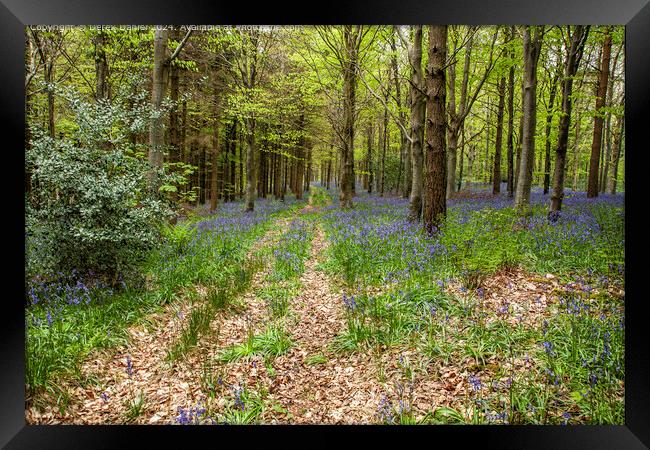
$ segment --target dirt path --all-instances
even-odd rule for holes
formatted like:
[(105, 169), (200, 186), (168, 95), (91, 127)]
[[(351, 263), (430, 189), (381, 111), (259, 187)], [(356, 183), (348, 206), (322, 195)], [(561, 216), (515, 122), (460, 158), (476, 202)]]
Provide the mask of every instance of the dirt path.
[[(245, 386), (255, 392), (263, 392), (265, 407), (259, 419), (262, 423), (333, 424), (377, 423), (380, 406), (389, 403), (394, 410), (408, 404), (416, 419), (441, 406), (450, 406), (463, 412), (470, 389), (468, 382), (471, 360), (443, 362), (431, 360), (411, 345), (337, 353), (330, 346), (347, 327), (342, 294), (319, 266), (324, 259), (329, 244), (317, 219), (311, 222), (313, 237), (304, 272), (299, 279), (300, 293), (289, 302), (289, 315), (278, 319), (270, 317), (267, 304), (258, 296), (258, 290), (267, 285), (273, 257), (266, 258), (264, 268), (256, 272), (249, 288), (239, 299), (240, 309), (227, 308), (212, 319), (210, 334), (201, 338), (195, 348), (172, 365), (165, 361), (166, 353), (187, 322), (192, 307), (186, 301), (171, 305), (162, 313), (149, 318), (156, 326), (149, 331), (142, 326), (130, 329), (131, 340), (127, 348), (97, 354), (83, 365), (83, 374), (96, 379), (95, 385), (74, 388), (74, 401), (64, 416), (51, 411), (31, 418), (30, 423), (124, 423), (128, 404), (142, 393), (145, 399), (143, 410), (131, 423), (157, 424), (174, 423), (180, 407), (187, 408), (209, 405), (212, 411), (221, 412), (231, 389)], [(531, 327), (549, 314), (548, 306), (556, 301), (558, 283), (551, 277), (533, 279), (521, 271), (496, 275), (485, 282), (486, 294), (482, 302), (486, 309), (497, 311), (508, 302), (508, 322), (513, 325), (522, 320)], [(249, 332), (258, 335), (270, 322), (282, 324), (291, 336), (293, 344), (286, 353), (266, 361), (260, 355), (230, 363), (216, 362), (224, 347), (245, 342)], [(274, 245), (299, 213), (278, 221), (251, 249), (249, 257)], [(532, 370), (531, 361), (521, 359), (499, 362), (489, 357), (486, 367), (498, 365), (518, 371)], [(466, 295), (453, 283), (447, 287), (448, 292), (460, 298)], [(206, 389), (206, 374), (219, 385)], [(307, 206), (300, 213), (313, 212), (313, 207)], [(129, 357), (133, 368), (129, 376), (127, 364)], [(491, 373), (479, 373), (489, 378)]]
[[(180, 335), (188, 322), (192, 309), (200, 304), (193, 305), (185, 300), (168, 305), (163, 312), (148, 316), (146, 320), (147, 325), (141, 324), (128, 329), (129, 343), (127, 347), (95, 352), (82, 366), (82, 375), (93, 383), (85, 387), (69, 386), (72, 401), (63, 415), (54, 407), (39, 412), (35, 407), (26, 411), (28, 423), (49, 424), (63, 423), (80, 424), (125, 423), (129, 402), (136, 402), (141, 395), (144, 399), (143, 412), (128, 423), (172, 423), (177, 415), (177, 406), (202, 398), (201, 385), (195, 382), (195, 375), (200, 369), (192, 352), (186, 358), (172, 365), (166, 361), (167, 352)], [(255, 243), (249, 252), (249, 258), (270, 244), (286, 226), (289, 220), (285, 218), (276, 222), (266, 234)], [(253, 277), (251, 288), (260, 283), (265, 274), (258, 272)], [(249, 306), (250, 288), (244, 296), (244, 300)], [(223, 320), (220, 313), (213, 321)]]
[[(332, 284), (317, 266), (325, 253), (328, 243), (321, 228), (317, 227), (312, 246), (311, 256), (306, 265), (306, 270), (301, 279), (304, 285), (303, 294), (292, 303), (299, 320), (291, 329), (297, 344), (286, 354), (277, 358), (274, 364), (278, 374), (271, 397), (279, 402), (290, 414), (273, 416), (270, 423), (325, 424), (377, 423), (377, 408), (385, 395), (389, 396), (393, 385), (405, 382), (397, 364), (400, 358), (409, 357), (409, 352), (401, 352), (397, 349), (382, 349), (382, 356), (374, 356), (370, 350), (343, 354), (334, 352), (330, 345), (347, 326), (341, 294), (331, 291)], [(322, 355), (321, 363), (309, 363), (313, 355)], [(414, 401), (419, 401), (416, 394)], [(429, 405), (422, 404), (423, 409)]]

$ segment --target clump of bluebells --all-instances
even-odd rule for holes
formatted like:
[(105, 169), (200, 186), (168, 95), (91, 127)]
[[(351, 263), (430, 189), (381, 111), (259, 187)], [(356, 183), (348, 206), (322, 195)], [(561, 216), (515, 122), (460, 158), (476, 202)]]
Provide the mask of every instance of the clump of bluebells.
[(325, 209), (324, 219), (331, 244), (329, 270), (351, 284), (364, 283), (378, 285), (403, 282), (415, 278), (426, 278), (433, 274), (452, 274), (457, 277), (464, 272), (480, 271), (486, 273), (492, 272), (504, 266), (521, 266), (541, 272), (567, 273), (595, 268), (594, 276), (614, 276), (620, 279), (624, 262), (624, 222), (623, 211), (624, 195), (604, 195), (594, 199), (587, 199), (584, 193), (568, 193), (562, 210), (555, 221), (548, 221), (548, 198), (537, 189), (531, 194), (532, 216), (524, 218), (518, 216), (506, 194), (449, 200), (447, 217), (437, 236), (432, 238), (424, 234), (421, 223), (408, 221), (408, 200), (399, 198), (377, 197), (364, 194), (355, 197), (355, 209), (342, 211), (334, 204)]
[(175, 420), (175, 423), (182, 425), (190, 425), (192, 424), (197, 425), (203, 423), (207, 420), (213, 420), (206, 415), (206, 408), (201, 405), (197, 405), (196, 407), (191, 407), (186, 409), (181, 407), (177, 407), (178, 415)]
[[(327, 270), (347, 283), (340, 302), (347, 319), (347, 328), (336, 340), (341, 349), (354, 351), (365, 345), (412, 343), (421, 335), (426, 344), (422, 349), (433, 358), (470, 357), (482, 365), (493, 356), (502, 361), (520, 357), (530, 369), (523, 374), (501, 372), (509, 381), (491, 389), (489, 383), (473, 376), (467, 380), (475, 411), (470, 421), (477, 423), (568, 423), (623, 423), (624, 338), (623, 300), (611, 296), (608, 287), (624, 284), (624, 194), (587, 199), (585, 194), (568, 191), (562, 211), (549, 221), (547, 196), (536, 190), (531, 194), (532, 216), (519, 218), (506, 195), (487, 195), (448, 201), (448, 215), (437, 236), (432, 238), (423, 234), (420, 224), (407, 222), (408, 201), (402, 199), (373, 197), (361, 192), (355, 199), (355, 210), (341, 210), (335, 205), (324, 208), (325, 229), (331, 244)], [(566, 290), (558, 301), (549, 299), (544, 305), (550, 312), (542, 322), (531, 327), (524, 319), (521, 307), (528, 303), (543, 307), (539, 297), (505, 299), (490, 313), (481, 305), (490, 294), (482, 284), (485, 275), (500, 268), (514, 268), (519, 266), (533, 272), (554, 273)], [(384, 423), (391, 422), (389, 401), (383, 398), (376, 416)], [(450, 282), (460, 287), (463, 299), (453, 298), (448, 289)], [(366, 295), (369, 286), (384, 288), (380, 295)], [(469, 326), (469, 331), (455, 327), (459, 317)], [(515, 291), (516, 286), (509, 284), (509, 292)], [(473, 273), (477, 282), (469, 282)], [(453, 414), (446, 419), (458, 420)]]

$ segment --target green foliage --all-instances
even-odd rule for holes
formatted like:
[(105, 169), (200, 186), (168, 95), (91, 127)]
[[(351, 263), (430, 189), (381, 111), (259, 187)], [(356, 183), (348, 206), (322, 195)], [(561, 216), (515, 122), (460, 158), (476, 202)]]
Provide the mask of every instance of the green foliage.
[(80, 127), (71, 139), (53, 139), (42, 132), (37, 132), (27, 155), (27, 164), (32, 170), (32, 191), (27, 203), (26, 218), (27, 247), (26, 251), (28, 276), (75, 269), (86, 272), (91, 271), (115, 284), (119, 276), (131, 275), (149, 251), (160, 243), (160, 227), (171, 211), (166, 201), (148, 190), (147, 182), (148, 164), (137, 157), (127, 156), (123, 136), (111, 135), (116, 125), (127, 120), (120, 108), (102, 104), (89, 105), (71, 94), (70, 100)]
[(292, 345), (291, 337), (285, 329), (283, 324), (270, 324), (263, 334), (257, 335), (249, 334), (245, 342), (224, 349), (218, 359), (222, 362), (232, 362), (244, 358), (248, 358), (254, 355), (260, 355), (266, 357), (273, 357), (278, 356), (286, 352)]

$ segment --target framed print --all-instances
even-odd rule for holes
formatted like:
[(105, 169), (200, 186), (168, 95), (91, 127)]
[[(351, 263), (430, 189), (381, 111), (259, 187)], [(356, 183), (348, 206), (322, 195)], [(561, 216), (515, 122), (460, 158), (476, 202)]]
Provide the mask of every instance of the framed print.
[(487, 4), (473, 0), (430, 3), (327, 4), (316, 14), (293, 15), (276, 5), (199, 4), (4, 0), (2, 7), (3, 115), (8, 141), (6, 226), (20, 259), (7, 265), (8, 284), (3, 345), (2, 443), (8, 448), (122, 446), (143, 435), (178, 441), (220, 432), (241, 440), (255, 435), (286, 440), (282, 433), (354, 434), (399, 440), (407, 435), (506, 448), (648, 448), (648, 328), (644, 326), (640, 238), (645, 110), (647, 106), (649, 6), (638, 0), (615, 4), (545, 2)]

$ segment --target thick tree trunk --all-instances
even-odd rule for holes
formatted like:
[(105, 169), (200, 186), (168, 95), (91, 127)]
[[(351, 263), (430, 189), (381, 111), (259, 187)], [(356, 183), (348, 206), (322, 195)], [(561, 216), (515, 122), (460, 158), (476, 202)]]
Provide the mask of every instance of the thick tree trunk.
[[(156, 29), (154, 35), (154, 58), (152, 92), (152, 110), (157, 111), (160, 109), (165, 92), (168, 52), (167, 46), (168, 38), (168, 30), (164, 29)], [(151, 119), (150, 124), (150, 142), (149, 163), (152, 167), (152, 171), (150, 172), (149, 179), (151, 189), (156, 189), (156, 171), (162, 169), (163, 165), (163, 138), (162, 115), (158, 114), (154, 114)]]
[(515, 205), (520, 213), (528, 213), (530, 208), (530, 196), (535, 153), (536, 106), (537, 64), (539, 59), (542, 41), (540, 27), (535, 27), (532, 38), (530, 28), (526, 27), (524, 31), (524, 93), (523, 112), (524, 118), (522, 136), (522, 148), (519, 174), (515, 197)]
[(602, 50), (599, 81), (595, 108), (596, 114), (594, 118), (594, 129), (588, 177), (587, 197), (592, 198), (598, 196), (598, 186), (599, 164), (602, 136), (603, 123), (602, 110), (604, 106), (607, 93), (607, 86), (609, 71), (610, 57), (612, 41), (611, 40), (611, 31), (607, 27), (605, 34)]
[(410, 147), (412, 170), (411, 169), (412, 177), (411, 190), (409, 200), (409, 216), (410, 220), (415, 221), (420, 219), (422, 208), (423, 162), (423, 144), (425, 109), (425, 98), (423, 94), (425, 88), (422, 70), (422, 26), (415, 26), (413, 43), (409, 49), (409, 61), (412, 69), (411, 80), (412, 85), (411, 89), (410, 114), (411, 143)]
[(342, 148), (341, 153), (341, 168), (340, 193), (339, 200), (341, 208), (349, 208), (353, 207), (354, 183), (355, 185), (354, 172), (354, 123), (356, 92), (356, 73), (359, 45), (359, 40), (361, 32), (360, 26), (354, 26), (346, 25), (344, 28), (344, 36), (345, 56), (343, 76), (343, 98), (344, 102), (343, 111), (343, 117), (344, 123)]
[[(549, 216), (553, 219), (561, 209), (564, 193), (564, 181), (567, 149), (572, 107), (573, 101), (572, 97), (573, 79), (577, 70), (584, 46), (584, 41), (588, 32), (583, 26), (576, 26), (571, 37), (571, 45), (566, 57), (565, 62), (564, 77), (562, 81), (562, 114), (559, 121), (558, 142), (556, 152), (554, 177), (553, 178), (553, 192), (551, 196), (551, 200)], [(576, 139), (576, 147), (578, 143)]]
[(427, 84), (427, 93), (426, 160), (425, 199), (423, 219), (425, 230), (430, 234), (436, 233), (446, 214), (446, 150), (445, 139), (446, 117), (446, 90), (445, 73), (447, 38), (447, 26), (429, 26), (429, 56)]

